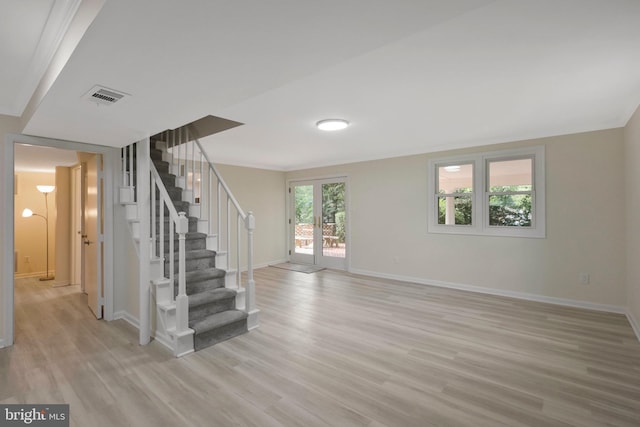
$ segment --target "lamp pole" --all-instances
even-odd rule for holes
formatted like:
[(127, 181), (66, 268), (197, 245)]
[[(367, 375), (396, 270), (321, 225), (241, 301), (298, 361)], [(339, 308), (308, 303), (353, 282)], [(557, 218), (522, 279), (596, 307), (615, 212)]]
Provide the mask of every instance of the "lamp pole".
[(39, 279), (42, 281), (52, 280), (55, 278), (49, 275), (49, 238), (48, 215), (48, 192), (43, 192), (45, 199), (45, 218), (44, 216), (46, 228), (46, 276)]
[(33, 216), (39, 216), (45, 220), (46, 234), (46, 276), (39, 279), (42, 281), (54, 280), (54, 276), (49, 276), (49, 238), (48, 215), (48, 193), (52, 192), (55, 188), (55, 186), (45, 185), (37, 185), (37, 190), (44, 194), (45, 198), (45, 216), (35, 213), (27, 208), (23, 210), (22, 216), (26, 218)]

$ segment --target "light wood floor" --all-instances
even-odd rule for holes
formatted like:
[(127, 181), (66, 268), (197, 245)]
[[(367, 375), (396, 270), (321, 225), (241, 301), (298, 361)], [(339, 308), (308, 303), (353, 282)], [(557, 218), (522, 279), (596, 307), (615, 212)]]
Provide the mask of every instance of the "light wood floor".
[(349, 275), (329, 270), (308, 274), (267, 267), (255, 272), (262, 325), (258, 330), (178, 360), (155, 342), (143, 348), (137, 344), (137, 332), (124, 321), (107, 322), (94, 320), (78, 287), (54, 288), (35, 280), (19, 280), (16, 285), (16, 346), (0, 350), (0, 403), (70, 403), (72, 425), (79, 426), (390, 426), (640, 426), (640, 346), (624, 316)]

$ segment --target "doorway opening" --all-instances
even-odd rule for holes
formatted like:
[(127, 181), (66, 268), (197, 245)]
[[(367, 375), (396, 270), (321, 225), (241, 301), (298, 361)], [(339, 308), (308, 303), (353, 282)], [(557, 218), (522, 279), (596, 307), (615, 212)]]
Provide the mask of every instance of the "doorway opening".
[(290, 201), (290, 257), (292, 262), (315, 265), (328, 268), (347, 269), (348, 240), (347, 235), (347, 186), (345, 177), (318, 180), (312, 180), (291, 182), (289, 187)]
[[(69, 226), (67, 230), (69, 240), (73, 240), (72, 236), (83, 239), (83, 245), (89, 247), (93, 246), (98, 255), (92, 260), (87, 260), (83, 264), (92, 263), (85, 276), (90, 274), (96, 277), (96, 286), (92, 295), (87, 285), (87, 304), (96, 318), (104, 318), (110, 321), (113, 317), (113, 272), (109, 269), (105, 269), (104, 265), (113, 265), (113, 197), (102, 197), (101, 194), (113, 194), (113, 181), (116, 174), (118, 149), (110, 147), (93, 145), (21, 135), (9, 134), (5, 140), (3, 151), (7, 182), (2, 188), (2, 196), (6, 209), (3, 222), (3, 232), (7, 242), (11, 242), (10, 246), (5, 246), (2, 259), (3, 275), (2, 297), (3, 313), (0, 347), (14, 345), (14, 316), (15, 312), (14, 289), (15, 284), (14, 275), (19, 260), (15, 251), (15, 229), (16, 225), (14, 196), (16, 191), (15, 180), (15, 161), (14, 156), (17, 143), (47, 151), (45, 147), (84, 153), (90, 158), (95, 159), (94, 164), (103, 166), (95, 170), (95, 180), (93, 188), (88, 185), (84, 188), (84, 195), (94, 194), (96, 206), (84, 205), (84, 212), (100, 213), (104, 211), (104, 215), (96, 217), (95, 224), (96, 232), (91, 239), (87, 239), (87, 229), (83, 230), (80, 235), (71, 232), (72, 223), (68, 212)], [(72, 249), (70, 244), (65, 252), (69, 267), (66, 278), (67, 284), (71, 282)], [(72, 189), (70, 175), (66, 189), (70, 200)]]

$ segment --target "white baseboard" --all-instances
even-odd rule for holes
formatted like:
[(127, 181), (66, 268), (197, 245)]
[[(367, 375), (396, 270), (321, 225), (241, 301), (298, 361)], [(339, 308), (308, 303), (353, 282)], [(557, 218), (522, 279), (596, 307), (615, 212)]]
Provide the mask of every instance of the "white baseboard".
[(3, 348), (7, 346), (5, 343), (5, 339), (1, 338), (0, 339), (0, 348)]
[[(40, 277), (44, 277), (47, 275), (46, 271), (42, 271), (38, 272), (20, 273), (15, 273), (14, 276), (15, 279), (25, 278)], [(54, 276), (55, 278), (55, 271), (50, 270), (49, 273), (50, 276)]]
[(64, 280), (58, 281), (54, 280), (52, 283), (52, 287), (57, 288), (57, 287), (61, 287), (70, 286), (70, 281), (68, 280)]
[(584, 301), (560, 298), (522, 292), (483, 287), (472, 285), (462, 284), (419, 278), (402, 276), (357, 269), (350, 269), (351, 273), (364, 275), (425, 285), (473, 292), (539, 302), (606, 312), (621, 314), (628, 314), (627, 310), (623, 307), (619, 306), (595, 303)]
[[(139, 330), (139, 319), (135, 317), (129, 313), (123, 310), (113, 313), (113, 320), (124, 320), (135, 328)], [(153, 339), (157, 341), (164, 346), (173, 353), (173, 345), (171, 340), (167, 335), (157, 333), (152, 335)]]
[(278, 264), (286, 263), (290, 261), (286, 258), (283, 259), (277, 260), (275, 260), (267, 263), (259, 264), (261, 265), (254, 267), (257, 268), (263, 268)]
[(113, 317), (112, 315), (113, 320), (120, 320), (120, 319), (124, 320), (135, 328), (139, 330), (139, 319), (135, 317), (129, 313), (123, 310), (122, 311), (118, 311), (113, 313)]
[(174, 345), (169, 337), (164, 334), (158, 333), (156, 333), (153, 337), (155, 341), (156, 341), (161, 344), (173, 353), (174, 349)]
[(640, 324), (631, 311), (627, 310), (626, 315), (629, 322), (631, 326), (635, 333), (635, 334), (639, 341), (640, 341)]

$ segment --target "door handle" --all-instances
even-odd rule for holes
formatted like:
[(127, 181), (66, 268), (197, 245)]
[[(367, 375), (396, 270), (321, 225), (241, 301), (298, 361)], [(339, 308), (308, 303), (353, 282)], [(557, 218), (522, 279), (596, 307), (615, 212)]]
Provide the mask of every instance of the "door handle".
[(84, 239), (83, 243), (86, 245), (90, 245), (92, 242), (87, 239)]

